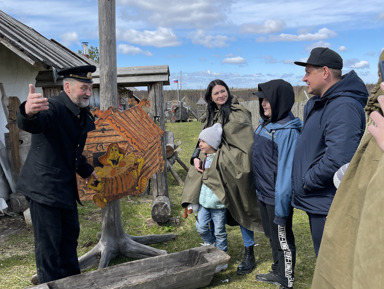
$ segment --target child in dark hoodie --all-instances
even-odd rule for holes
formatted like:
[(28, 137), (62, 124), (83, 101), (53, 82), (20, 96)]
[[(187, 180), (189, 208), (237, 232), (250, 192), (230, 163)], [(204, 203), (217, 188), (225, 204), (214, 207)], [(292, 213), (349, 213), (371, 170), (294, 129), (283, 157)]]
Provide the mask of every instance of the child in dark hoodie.
[(291, 179), (292, 163), (296, 142), (302, 127), (302, 121), (291, 113), (291, 109), (295, 100), (293, 88), (287, 81), (276, 79), (258, 85), (258, 91), (253, 94), (259, 97), (260, 123), (254, 134), (254, 141), (252, 161), (252, 165), (255, 181), (256, 191), (262, 219), (262, 223), (265, 234), (269, 239), (272, 251), (273, 262), (270, 273), (256, 275), (256, 280), (280, 285), (280, 289), (293, 288), (296, 251), (294, 236), (292, 228), (293, 209), (291, 205), (292, 190), (291, 185)]

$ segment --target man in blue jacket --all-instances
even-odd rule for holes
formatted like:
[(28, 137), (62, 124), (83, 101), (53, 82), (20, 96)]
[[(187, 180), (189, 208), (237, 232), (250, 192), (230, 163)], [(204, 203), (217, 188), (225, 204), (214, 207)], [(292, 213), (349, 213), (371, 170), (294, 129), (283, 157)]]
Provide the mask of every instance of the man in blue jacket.
[(25, 195), (29, 203), (34, 231), (36, 264), (39, 283), (51, 281), (80, 273), (76, 248), (80, 230), (76, 201), (80, 202), (77, 187), (76, 173), (88, 180), (91, 175), (97, 178), (93, 168), (86, 160), (82, 153), (87, 137), (87, 133), (95, 129), (94, 120), (88, 108), (92, 90), (92, 74), (97, 68), (92, 65), (65, 69), (59, 72), (63, 78), (63, 91), (58, 95), (48, 99), (35, 92), (35, 87), (30, 83), (27, 100), (20, 105), (17, 117), (19, 127), (32, 134), (31, 147), (17, 183), (17, 191)]
[(292, 203), (293, 207), (306, 211), (308, 215), (314, 249), (317, 257), (327, 215), (336, 191), (333, 181), (334, 174), (341, 166), (349, 162), (355, 153), (365, 129), (366, 122), (364, 108), (369, 94), (364, 83), (353, 70), (342, 77), (343, 61), (339, 54), (329, 48), (317, 47), (312, 50), (307, 62), (293, 62), (297, 65), (305, 66), (305, 75), (303, 80), (307, 85), (308, 93), (315, 95), (309, 99), (304, 109), (304, 124), (302, 132), (298, 139), (293, 162), (292, 175), (292, 182), (293, 194)]

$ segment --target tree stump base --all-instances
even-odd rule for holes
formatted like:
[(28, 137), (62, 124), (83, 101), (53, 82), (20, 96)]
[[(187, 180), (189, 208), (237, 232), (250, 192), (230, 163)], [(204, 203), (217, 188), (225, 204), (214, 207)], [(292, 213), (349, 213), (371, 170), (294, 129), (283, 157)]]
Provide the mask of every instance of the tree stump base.
[(20, 193), (15, 192), (10, 195), (10, 201), (9, 199), (10, 206), (9, 206), (11, 211), (15, 213), (22, 213), (29, 208), (29, 206), (28, 202), (25, 197), (25, 196)]
[[(106, 207), (102, 209), (102, 224), (100, 240), (93, 249), (79, 258), (79, 263), (81, 271), (83, 272), (96, 266), (100, 269), (107, 267), (112, 259), (118, 256), (124, 256), (137, 259), (169, 254), (164, 250), (160, 250), (146, 245), (170, 241), (175, 239), (177, 235), (171, 234), (157, 235), (135, 236), (128, 235), (124, 232), (121, 221), (120, 200), (115, 200), (108, 203)], [(34, 285), (38, 285), (38, 280), (37, 275), (34, 275), (31, 280)]]

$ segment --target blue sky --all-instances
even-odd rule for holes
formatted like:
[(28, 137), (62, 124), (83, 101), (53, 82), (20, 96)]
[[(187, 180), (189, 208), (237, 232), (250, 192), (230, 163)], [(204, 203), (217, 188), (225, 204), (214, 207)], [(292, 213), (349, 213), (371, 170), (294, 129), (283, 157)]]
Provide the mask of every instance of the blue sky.
[[(116, 15), (117, 63), (118, 67), (156, 65), (169, 65), (171, 84), (164, 89), (178, 89), (172, 79), (178, 79), (183, 89), (205, 89), (210, 81), (217, 78), (223, 79), (230, 87), (241, 88), (257, 87), (258, 83), (281, 77), (293, 85), (303, 85), (304, 68), (293, 64), (297, 60), (305, 61), (313, 47), (322, 46), (336, 50), (344, 59), (343, 74), (354, 69), (366, 83), (376, 83), (378, 58), (384, 47), (384, 6), (382, 0), (357, 1), (353, 0), (325, 0), (321, 1), (287, 0), (193, 0), (186, 1), (173, 0), (116, 0)], [(75, 52), (82, 49), (82, 42), (88, 42), (90, 46), (98, 46), (98, 0), (49, 0), (45, 1), (23, 0), (0, 0), (1, 10), (34, 29), (47, 38), (56, 40)]]

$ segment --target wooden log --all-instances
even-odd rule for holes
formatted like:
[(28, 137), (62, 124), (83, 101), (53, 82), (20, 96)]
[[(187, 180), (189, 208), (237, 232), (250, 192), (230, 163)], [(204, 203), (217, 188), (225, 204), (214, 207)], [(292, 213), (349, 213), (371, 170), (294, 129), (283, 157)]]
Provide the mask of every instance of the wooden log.
[(173, 156), (175, 147), (174, 140), (174, 133), (169, 131), (166, 131), (165, 136), (166, 155), (167, 160), (168, 159)]
[(4, 114), (7, 120), (9, 115), (8, 108), (9, 100), (5, 92), (4, 86), (3, 83), (0, 83), (0, 86), (1, 100), (4, 112)]
[(174, 154), (173, 156), (167, 159), (167, 161), (170, 162), (168, 163), (172, 165), (176, 162), (176, 158)]
[(167, 161), (167, 167), (168, 169), (176, 180), (181, 187), (182, 185), (183, 187), (184, 183), (177, 173), (174, 169), (172, 165)]
[(18, 108), (20, 105), (20, 101), (18, 97), (14, 96), (15, 97), (9, 97), (9, 104), (8, 108), (9, 112), (8, 123), (9, 135), (11, 147), (11, 151), (12, 161), (14, 164), (14, 169), (16, 174), (20, 174), (21, 164), (19, 152), (20, 141), (19, 138), (19, 129), (17, 125), (17, 114)]
[(175, 154), (175, 158), (176, 160), (185, 170), (186, 171), (188, 172), (189, 169), (185, 164), (178, 156), (178, 154)]
[(171, 204), (170, 200), (168, 196), (159, 196), (154, 200), (151, 212), (152, 218), (155, 222), (162, 224), (167, 222), (170, 218), (171, 214)]
[(175, 253), (133, 261), (69, 277), (46, 283), (30, 288), (33, 289), (46, 289), (50, 288), (61, 289), (70, 289), (74, 288), (81, 289), (95, 288), (124, 289), (151, 289), (155, 288), (160, 289), (191, 289), (207, 287), (211, 283), (217, 265), (228, 263), (230, 259), (229, 255), (213, 246), (202, 246)]
[(17, 213), (21, 213), (28, 209), (29, 207), (28, 201), (26, 200), (25, 196), (20, 193), (15, 192), (10, 195), (10, 208), (12, 212)]
[(11, 153), (11, 157), (10, 164), (11, 162), (12, 175), (17, 179), (19, 173), (22, 166), (20, 158), (19, 149), (20, 144), (19, 135), (19, 129), (17, 125), (17, 113), (20, 102), (19, 98), (16, 96), (7, 97), (4, 87), (2, 83), (0, 83), (1, 102), (3, 107), (4, 113), (6, 117), (7, 122), (6, 126), (9, 131), (8, 135), (9, 139)]

